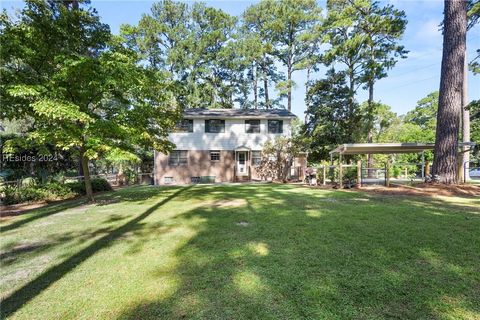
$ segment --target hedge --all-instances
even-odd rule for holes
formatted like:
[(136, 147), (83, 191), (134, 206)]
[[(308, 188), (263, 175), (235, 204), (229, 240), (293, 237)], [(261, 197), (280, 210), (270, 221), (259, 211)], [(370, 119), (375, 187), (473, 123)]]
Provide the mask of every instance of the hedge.
[[(85, 187), (83, 181), (79, 182), (74, 182), (63, 184), (56, 182), (48, 183), (44, 185), (32, 186), (17, 188), (8, 186), (3, 188), (4, 196), (2, 200), (3, 204), (7, 205), (35, 201), (50, 201), (66, 199), (85, 194)], [(113, 189), (106, 179), (96, 178), (92, 180), (92, 188), (93, 192), (110, 191)]]

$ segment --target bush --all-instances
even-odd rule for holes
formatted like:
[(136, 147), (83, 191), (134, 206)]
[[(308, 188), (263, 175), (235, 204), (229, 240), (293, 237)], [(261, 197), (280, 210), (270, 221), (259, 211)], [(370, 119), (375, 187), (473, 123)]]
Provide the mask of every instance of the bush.
[[(95, 192), (107, 191), (111, 191), (112, 189), (111, 185), (109, 184), (107, 180), (100, 178), (95, 178), (91, 180), (92, 186), (92, 191)], [(85, 185), (83, 181), (78, 181), (76, 182), (71, 182), (64, 184), (72, 191), (78, 194), (82, 194), (82, 195), (86, 193), (85, 189)]]
[[(79, 182), (74, 182), (63, 184), (56, 182), (50, 183), (43, 185), (18, 188), (10, 186), (4, 187), (2, 191), (4, 195), (3, 200), (3, 204), (7, 205), (33, 201), (37, 201), (44, 200), (48, 201), (65, 199), (85, 194), (85, 187), (83, 181)], [(93, 192), (108, 191), (113, 190), (109, 183), (104, 179), (96, 178), (92, 180), (92, 186)]]
[(4, 196), (3, 203), (7, 205), (19, 203), (33, 201), (43, 200), (45, 196), (45, 191), (33, 186), (29, 187), (21, 188), (19, 189), (15, 187), (8, 186), (3, 189)]
[(51, 182), (53, 183), (49, 183), (42, 186), (41, 187), (48, 195), (49, 193), (49, 199), (64, 198), (72, 197), (78, 194), (67, 186), (67, 185), (56, 182)]

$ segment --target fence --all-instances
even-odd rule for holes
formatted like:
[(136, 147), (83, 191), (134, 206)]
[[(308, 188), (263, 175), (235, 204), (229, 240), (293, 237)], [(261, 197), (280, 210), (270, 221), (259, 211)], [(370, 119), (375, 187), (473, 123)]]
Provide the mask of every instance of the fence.
[[(423, 182), (426, 174), (429, 174), (430, 166), (429, 162), (421, 163), (395, 163), (387, 162), (383, 164), (372, 167), (367, 167), (364, 162), (359, 161), (355, 164), (325, 165), (315, 167), (315, 178), (318, 178), (320, 184), (325, 185), (330, 184), (336, 187), (351, 187), (354, 185), (360, 186), (369, 185), (381, 185), (388, 186), (392, 183), (403, 184), (415, 182)], [(317, 179), (312, 183), (313, 175), (307, 173), (306, 182), (313, 184), (317, 184)]]

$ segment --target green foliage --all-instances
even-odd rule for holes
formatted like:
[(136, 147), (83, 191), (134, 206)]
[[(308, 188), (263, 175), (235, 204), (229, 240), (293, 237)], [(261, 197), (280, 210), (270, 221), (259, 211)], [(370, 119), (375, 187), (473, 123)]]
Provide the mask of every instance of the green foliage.
[(315, 161), (323, 159), (328, 159), (330, 151), (339, 144), (346, 143), (354, 143), (358, 138), (360, 134), (360, 125), (361, 115), (358, 104), (350, 105), (350, 91), (347, 85), (344, 72), (336, 72), (331, 68), (327, 73), (327, 78), (315, 82), (310, 88), (307, 94), (307, 122), (305, 125), (305, 135), (309, 137), (310, 155), (310, 160)]
[(412, 123), (416, 124), (424, 130), (435, 131), (436, 127), (436, 119), (437, 115), (438, 105), (439, 92), (436, 91), (429, 94), (425, 97), (418, 101), (416, 107), (412, 110), (407, 113), (404, 119), (405, 123)]
[(41, 186), (40, 185), (41, 189), (57, 197), (62, 199), (71, 197), (78, 194), (78, 193), (73, 190), (67, 184), (63, 184), (56, 182), (52, 182)]
[(4, 197), (2, 201), (5, 205), (9, 205), (19, 203), (38, 201), (51, 201), (69, 198), (75, 196), (77, 193), (71, 190), (68, 186), (57, 183), (48, 183), (50, 184), (35, 186), (23, 186), (19, 188), (10, 186), (4, 187), (2, 191), (4, 193)]
[(2, 191), (4, 194), (2, 201), (3, 204), (8, 205), (19, 203), (43, 200), (45, 196), (45, 192), (42, 190), (35, 187), (27, 187), (18, 189), (18, 188), (10, 186), (6, 186), (8, 187), (4, 187)]
[(174, 93), (176, 86), (167, 73), (147, 68), (142, 65), (142, 56), (123, 45), (121, 38), (112, 36), (108, 26), (100, 22), (97, 12), (89, 6), (89, 2), (83, 2), (77, 6), (68, 2), (28, 0), (15, 21), (4, 15), (1, 20), (0, 40), (3, 46), (1, 51), (2, 71), (2, 83), (0, 87), (0, 97), (2, 101), (2, 118), (17, 118), (30, 117), (35, 120), (35, 125), (26, 135), (25, 140), (43, 144), (48, 142), (61, 149), (76, 150), (84, 164), (114, 149), (119, 149), (132, 152), (135, 146), (147, 146), (165, 152), (174, 147), (168, 140), (168, 134), (181, 114)]
[[(6, 205), (28, 202), (39, 201), (50, 201), (66, 199), (81, 195), (85, 195), (85, 186), (83, 182), (72, 182), (63, 184), (56, 182), (52, 182), (42, 185), (36, 185), (30, 184), (17, 187), (7, 186), (2, 188), (3, 195), (2, 203)], [(92, 180), (92, 186), (93, 192), (111, 191), (112, 188), (106, 179), (96, 178)]]
[(396, 9), (391, 5), (380, 6), (378, 2), (360, 0), (342, 1), (327, 1), (328, 13), (324, 27), (325, 31), (324, 41), (330, 44), (330, 48), (325, 51), (322, 57), (323, 62), (328, 66), (338, 63), (344, 66), (348, 83), (350, 98), (348, 102), (353, 110), (355, 102), (355, 95), (359, 87), (363, 85), (364, 88), (369, 90), (369, 97), (367, 106), (364, 110), (363, 119), (369, 142), (371, 142), (377, 104), (374, 103), (374, 85), (376, 81), (387, 76), (387, 71), (395, 65), (399, 58), (406, 58), (407, 51), (398, 42), (404, 32), (407, 23), (405, 13)]
[[(2, 171), (7, 180), (16, 180), (32, 176), (43, 183), (56, 174), (61, 175), (71, 168), (76, 168), (78, 161), (74, 151), (66, 150), (61, 149), (49, 142), (43, 143), (28, 142), (25, 138), (25, 133), (20, 132), (15, 134), (0, 134), (0, 148), (3, 152)], [(7, 121), (11, 124), (15, 123), (13, 127), (23, 124), (27, 124), (29, 122), (15, 121)], [(16, 157), (21, 160), (15, 160)], [(8, 160), (11, 156), (12, 160)], [(27, 131), (29, 130), (27, 125)]]
[[(470, 61), (469, 66), (469, 70), (473, 72), (476, 75), (480, 74), (480, 49), (477, 49), (476, 53), (477, 55)], [(480, 3), (479, 4), (480, 6)]]
[(292, 75), (294, 71), (312, 68), (315, 64), (316, 60), (312, 57), (320, 44), (321, 32), (320, 22), (321, 20), (321, 11), (315, 0), (279, 0), (274, 2), (269, 2), (270, 17), (268, 27), (270, 29), (273, 45), (273, 55), (283, 64), (286, 69), (286, 81), (278, 83), (278, 87), (284, 89), (279, 92), (287, 97), (287, 109), (291, 111), (292, 103), (292, 90), (296, 84), (292, 79)]
[(259, 175), (263, 177), (270, 177), (279, 181), (286, 182), (288, 171), (291, 167), (294, 159), (302, 150), (302, 146), (298, 139), (283, 136), (279, 136), (272, 140), (267, 141), (263, 146), (262, 155), (262, 160), (257, 170), (259, 171)]
[(134, 184), (136, 181), (137, 177), (137, 173), (133, 170), (130, 168), (126, 168), (123, 172), (124, 175), (126, 180), (126, 184)]
[[(100, 178), (95, 178), (91, 180), (92, 186), (92, 192), (112, 191), (112, 187), (111, 186), (108, 182), (107, 180)], [(85, 186), (83, 182), (79, 181), (77, 182), (69, 182), (65, 184), (71, 191), (75, 193), (81, 195), (86, 194)]]
[[(239, 35), (239, 44), (240, 54), (243, 56), (248, 67), (247, 75), (248, 79), (252, 83), (251, 88), (253, 92), (253, 101), (250, 105), (254, 108), (268, 108), (276, 106), (280, 101), (272, 98), (269, 88), (273, 83), (276, 87), (279, 82), (284, 80), (284, 76), (278, 69), (274, 62), (275, 57), (273, 55), (274, 45), (271, 24), (274, 20), (272, 13), (272, 9), (275, 5), (275, 1), (269, 0), (264, 0), (248, 7), (243, 13), (242, 18), (242, 23)], [(258, 102), (259, 97), (264, 99)]]
[(124, 25), (121, 29), (122, 36), (128, 46), (148, 62), (149, 67), (157, 72), (168, 71), (179, 86), (178, 97), (178, 103), (184, 107), (198, 107), (229, 108), (233, 107), (233, 96), (238, 93), (237, 85), (241, 80), (236, 72), (237, 61), (234, 48), (230, 43), (233, 39), (233, 35), (236, 24), (236, 18), (218, 9), (208, 7), (201, 3), (194, 3), (191, 7), (184, 3), (167, 0), (163, 0), (152, 5), (151, 14), (144, 15), (137, 26)]
[(477, 156), (480, 155), (480, 146), (478, 145), (480, 142), (480, 100), (473, 100), (468, 106), (469, 111), (470, 109), (470, 117), (471, 135), (470, 140), (475, 142), (478, 144), (475, 148), (475, 153)]

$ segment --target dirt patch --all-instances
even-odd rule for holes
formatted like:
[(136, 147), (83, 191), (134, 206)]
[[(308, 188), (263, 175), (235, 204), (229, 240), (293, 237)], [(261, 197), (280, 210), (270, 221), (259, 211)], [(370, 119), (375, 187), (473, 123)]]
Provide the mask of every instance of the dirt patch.
[(423, 183), (412, 186), (392, 185), (391, 187), (373, 186), (362, 187), (360, 190), (377, 194), (388, 195), (409, 195), (432, 196), (462, 196), (473, 197), (480, 196), (480, 186), (474, 185), (453, 185), (431, 184), (425, 184)]
[(16, 216), (31, 210), (43, 207), (48, 203), (44, 201), (41, 202), (29, 203), (23, 203), (5, 206), (3, 205), (0, 206), (0, 217), (2, 218), (12, 216)]

